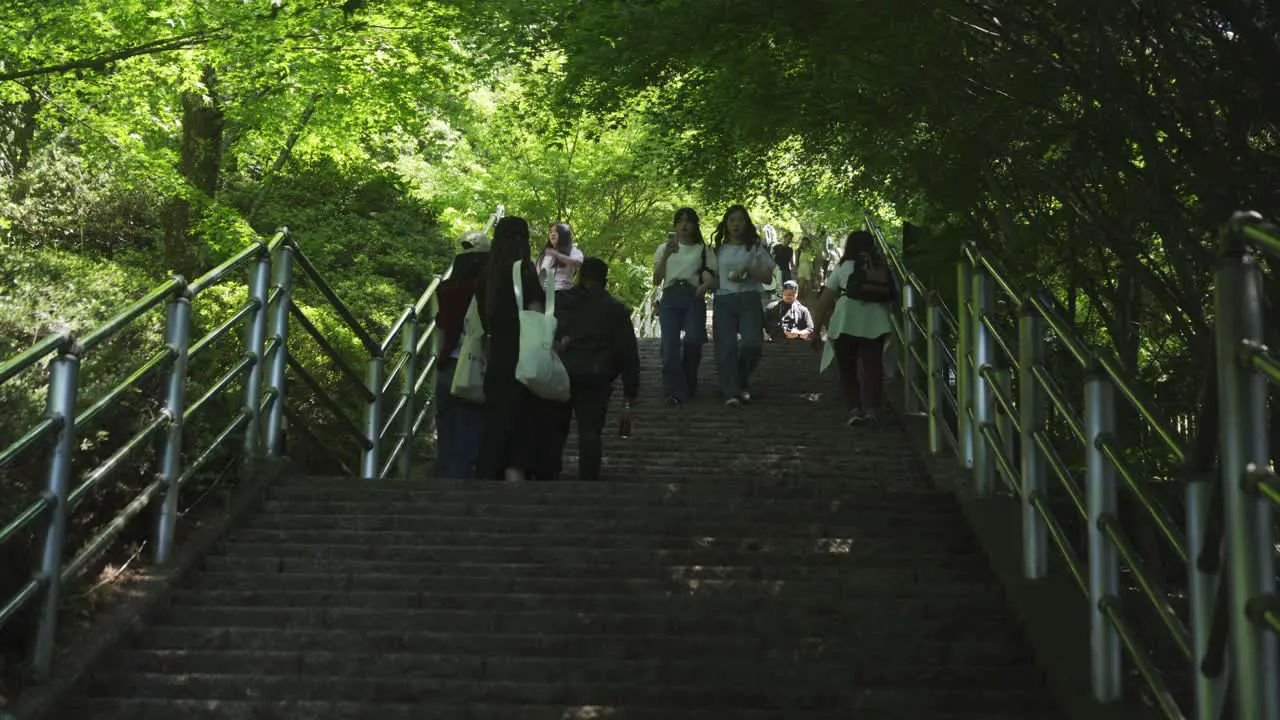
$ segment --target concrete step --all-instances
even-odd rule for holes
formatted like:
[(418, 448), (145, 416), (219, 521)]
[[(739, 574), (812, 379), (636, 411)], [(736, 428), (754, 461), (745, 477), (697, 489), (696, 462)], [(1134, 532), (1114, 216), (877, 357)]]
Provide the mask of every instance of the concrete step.
[[(281, 701), (222, 701), (145, 698), (112, 698), (95, 700), (76, 712), (75, 716), (100, 720), (172, 720), (177, 717), (193, 720), (424, 720), (647, 720), (795, 720), (795, 711), (732, 708), (720, 710), (703, 706), (692, 709), (671, 707), (642, 708), (589, 705), (507, 705), (484, 702), (392, 703), (386, 702), (364, 703), (285, 700)], [(1024, 720), (1033, 716), (1018, 708), (993, 712), (986, 708), (973, 712), (926, 703), (920, 697), (902, 699), (917, 707), (906, 715), (875, 715), (878, 701), (887, 697), (869, 695), (851, 708), (804, 710), (805, 720), (847, 720), (856, 711), (859, 717), (926, 717), (932, 720)]]
[(500, 565), (494, 566), (471, 566), (424, 568), (424, 573), (333, 573), (247, 572), (223, 573), (207, 571), (192, 580), (191, 590), (178, 590), (174, 593), (240, 591), (266, 594), (299, 592), (309, 594), (342, 592), (441, 593), (516, 593), (554, 596), (663, 593), (716, 594), (746, 597), (775, 596), (779, 594), (881, 596), (888, 598), (918, 595), (922, 589), (941, 586), (957, 596), (992, 594), (993, 603), (1002, 593), (994, 586), (982, 565), (936, 567), (888, 567), (860, 573), (831, 572), (823, 579), (816, 572), (803, 579), (756, 579), (737, 572), (736, 577), (720, 578), (716, 574), (727, 568), (699, 568), (699, 572), (677, 568), (664, 577), (609, 577), (592, 574), (591, 567), (565, 568), (563, 574), (538, 575), (531, 572), (534, 566)]
[[(803, 579), (830, 579), (848, 574), (855, 569), (848, 561), (835, 556), (815, 556), (807, 563), (799, 564), (767, 554), (748, 559), (735, 557), (717, 562), (717, 558), (677, 558), (634, 565), (603, 559), (571, 557), (552, 563), (543, 559), (522, 561), (508, 557), (479, 562), (448, 561), (432, 562), (397, 560), (374, 560), (325, 556), (286, 557), (278, 554), (252, 554), (248, 555), (212, 555), (204, 559), (204, 570), (222, 573), (266, 573), (389, 574), (403, 573), (412, 576), (486, 576), (502, 573), (519, 573), (525, 577), (616, 578), (634, 579), (679, 577), (690, 581), (703, 578), (726, 580), (744, 578), (785, 582)], [(958, 555), (943, 552), (913, 557), (909, 572), (924, 577), (937, 577), (943, 572), (971, 573), (988, 569), (986, 557), (979, 552), (966, 549), (968, 554)], [(867, 557), (859, 559), (856, 570), (879, 573), (902, 568), (902, 558)]]
[[(851, 710), (867, 701), (858, 697), (865, 692), (847, 678), (839, 685), (823, 675), (813, 676), (807, 684), (779, 686), (773, 683), (763, 686), (722, 682), (714, 684), (653, 684), (631, 681), (574, 685), (567, 678), (558, 682), (478, 681), (467, 679), (416, 677), (409, 683), (394, 677), (330, 676), (317, 675), (179, 674), (133, 672), (123, 676), (110, 690), (113, 696), (234, 701), (252, 699), (259, 702), (295, 698), (333, 702), (426, 703), (482, 697), (487, 703), (519, 705), (556, 705), (574, 707), (640, 706), (649, 709), (709, 706), (721, 709), (811, 711), (845, 707)], [(979, 710), (993, 698), (1010, 708), (1032, 704), (1020, 693), (1010, 688), (983, 694), (964, 687), (936, 687), (927, 705), (910, 699), (919, 693), (915, 684), (899, 687), (877, 684), (872, 692), (876, 697), (874, 703), (884, 709), (909, 706)]]

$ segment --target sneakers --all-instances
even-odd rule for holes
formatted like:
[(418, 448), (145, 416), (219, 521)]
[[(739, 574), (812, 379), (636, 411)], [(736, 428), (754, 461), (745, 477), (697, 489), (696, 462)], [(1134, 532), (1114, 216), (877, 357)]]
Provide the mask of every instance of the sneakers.
[(740, 408), (742, 404), (741, 400), (736, 397), (730, 397), (725, 402), (725, 406), (729, 408)]
[(666, 402), (668, 406), (673, 408), (678, 409), (683, 405), (681, 401), (677, 396), (672, 395), (667, 397)]
[(740, 400), (744, 403), (749, 403), (751, 400), (751, 394), (749, 390), (744, 390), (740, 395)]

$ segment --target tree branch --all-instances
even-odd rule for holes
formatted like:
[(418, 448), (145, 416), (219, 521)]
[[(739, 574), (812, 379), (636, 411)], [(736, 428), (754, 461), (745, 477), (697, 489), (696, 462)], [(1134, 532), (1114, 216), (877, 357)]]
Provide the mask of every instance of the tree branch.
[(180, 36), (161, 39), (135, 46), (55, 65), (32, 68), (5, 73), (0, 73), (0, 82), (23, 79), (40, 75), (53, 74), (82, 69), (100, 69), (110, 63), (138, 56), (162, 53), (198, 45), (218, 34), (210, 31), (201, 31)]

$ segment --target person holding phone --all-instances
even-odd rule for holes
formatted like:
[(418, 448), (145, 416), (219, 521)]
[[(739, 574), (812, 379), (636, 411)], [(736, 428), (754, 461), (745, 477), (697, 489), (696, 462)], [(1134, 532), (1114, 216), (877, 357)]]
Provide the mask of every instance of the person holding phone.
[(570, 289), (574, 286), (575, 277), (585, 257), (584, 253), (575, 245), (572, 232), (568, 223), (558, 222), (551, 225), (547, 244), (539, 254), (537, 265), (539, 273), (549, 272), (555, 275), (555, 288), (557, 292)]
[(667, 404), (677, 408), (695, 397), (697, 390), (697, 377), (706, 338), (706, 294), (717, 286), (718, 265), (716, 255), (706, 244), (702, 236), (698, 214), (691, 208), (684, 207), (675, 212), (672, 231), (668, 233), (666, 241), (655, 253), (653, 283), (662, 289), (658, 307), (663, 386)]

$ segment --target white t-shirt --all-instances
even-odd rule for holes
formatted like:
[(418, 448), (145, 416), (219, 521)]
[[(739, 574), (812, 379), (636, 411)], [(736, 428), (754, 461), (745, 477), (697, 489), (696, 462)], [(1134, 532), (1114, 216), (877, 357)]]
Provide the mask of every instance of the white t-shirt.
[[(845, 335), (862, 338), (873, 339), (892, 332), (891, 303), (876, 303), (853, 299), (840, 294), (828, 325), (828, 337), (836, 337)], [(841, 294), (855, 268), (855, 262), (850, 260), (841, 263), (830, 273), (824, 285), (828, 290)]]
[(748, 250), (746, 246), (725, 243), (718, 250), (720, 263), (718, 275), (719, 283), (717, 294), (729, 294), (745, 292), (761, 292), (764, 286), (755, 280), (739, 281), (728, 279), (730, 271), (743, 269), (750, 265), (772, 271), (776, 267), (767, 249), (764, 248), (763, 243), (758, 243)]
[[(555, 271), (555, 290), (564, 290), (573, 287), (577, 268), (562, 264), (559, 268), (553, 268), (556, 260), (547, 253), (538, 268), (539, 272), (546, 271)], [(572, 258), (582, 262), (585, 256), (575, 243), (568, 255)]]
[[(706, 266), (714, 276), (718, 268), (716, 253), (713, 248), (704, 244), (681, 244), (667, 259), (663, 287), (665, 288), (679, 281), (687, 282), (695, 286), (699, 285), (704, 281), (698, 277), (705, 258)], [(663, 243), (656, 251), (654, 257), (655, 270), (667, 243)]]

